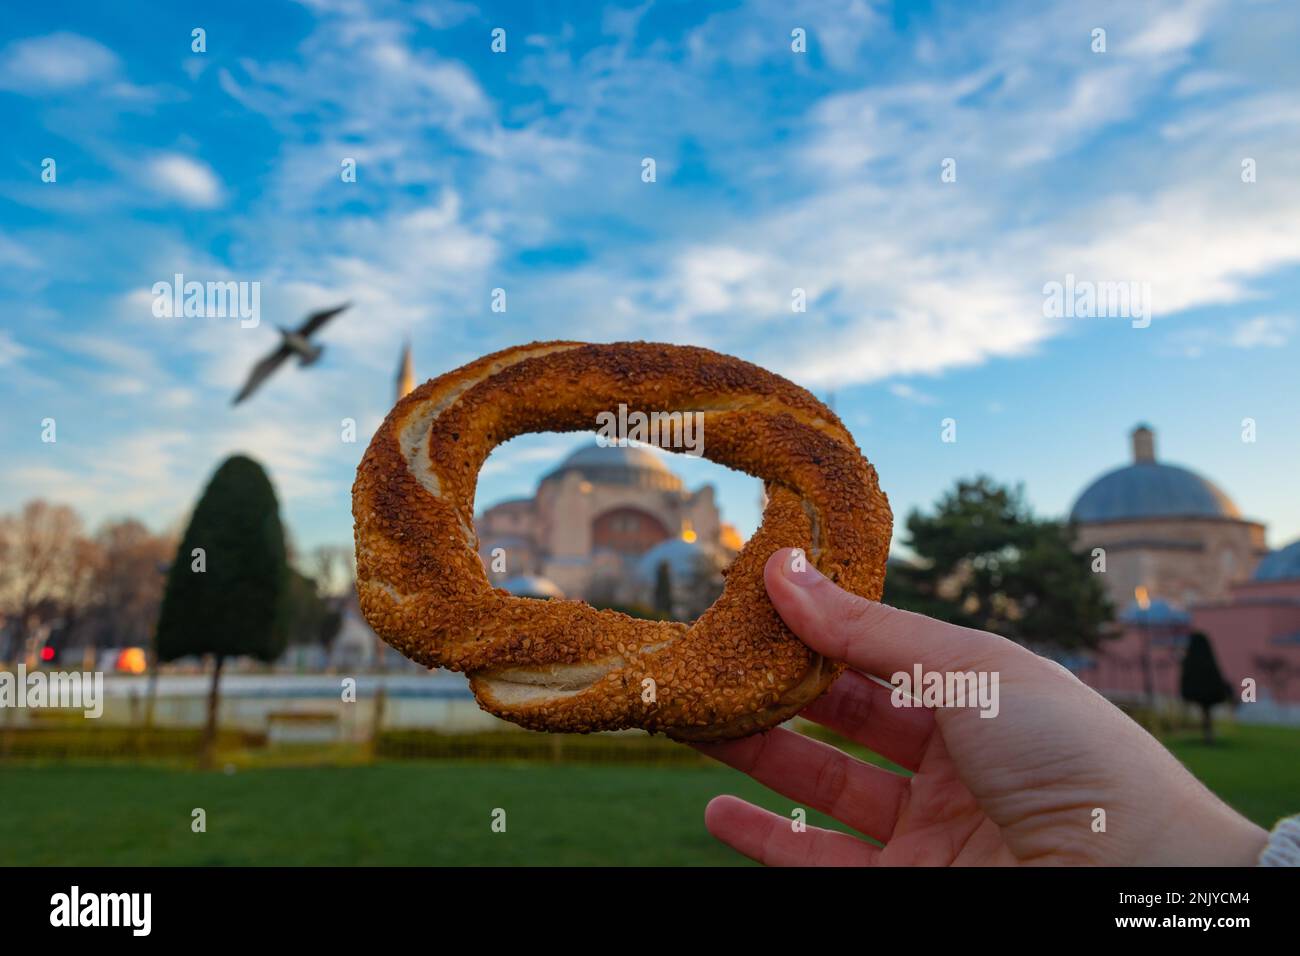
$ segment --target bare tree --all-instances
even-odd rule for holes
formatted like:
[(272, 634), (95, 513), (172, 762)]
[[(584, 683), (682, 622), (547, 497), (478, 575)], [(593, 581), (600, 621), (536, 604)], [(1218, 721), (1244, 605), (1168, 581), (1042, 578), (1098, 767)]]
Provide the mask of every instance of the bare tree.
[(0, 537), (5, 540), (4, 574), (0, 602), (12, 623), (11, 640), (7, 655), (11, 660), (22, 654), (30, 664), (34, 664), (41, 612), (53, 608), (66, 608), (69, 600), (79, 597), (88, 557), (83, 541), (81, 519), (72, 508), (36, 499), (25, 504), (18, 516), (5, 516)]
[(351, 546), (335, 545), (319, 545), (311, 550), (308, 566), (304, 571), (308, 576), (314, 578), (322, 595), (335, 597), (349, 594), (355, 585), (355, 552)]
[[(102, 550), (95, 540), (78, 534), (70, 543), (64, 557), (63, 584), (59, 607), (60, 624), (64, 634), (72, 638), (83, 630), (81, 625), (96, 603), (96, 582), (101, 570), (104, 558)], [(35, 648), (33, 644), (29, 650), (29, 656), (34, 658)], [(93, 656), (87, 663), (87, 669), (93, 669)]]
[(10, 642), (13, 636), (14, 624), (12, 620), (15, 610), (12, 599), (16, 589), (16, 519), (11, 515), (0, 515), (0, 664), (7, 663), (11, 658)]
[(122, 519), (104, 524), (95, 535), (94, 545), (98, 555), (86, 600), (80, 604), (88, 613), (79, 634), (89, 660), (98, 645), (150, 647), (160, 605), (166, 564), (175, 553), (175, 541), (164, 535), (155, 535), (137, 519)]
[(175, 553), (176, 543), (168, 537), (154, 534), (136, 519), (126, 519), (104, 525), (97, 534), (96, 539), (103, 553), (103, 561), (95, 580), (95, 599), (105, 610), (113, 644), (146, 646), (151, 639), (161, 601), (164, 579), (162, 570)]

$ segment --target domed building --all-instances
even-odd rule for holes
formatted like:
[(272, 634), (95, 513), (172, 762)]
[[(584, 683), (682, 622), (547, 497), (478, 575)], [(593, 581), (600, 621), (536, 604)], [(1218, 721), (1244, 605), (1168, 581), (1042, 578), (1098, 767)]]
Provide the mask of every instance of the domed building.
[(575, 451), (542, 479), (533, 498), (506, 500), (486, 509), (475, 519), (480, 554), (495, 585), (520, 575), (545, 578), (568, 596), (603, 604), (628, 603), (624, 583), (634, 580), (638, 560), (662, 542), (678, 540), (732, 556), (740, 545), (734, 529), (722, 522), (711, 484), (690, 491), (655, 451), (643, 447), (594, 444)]
[(1070, 512), (1083, 550), (1106, 549), (1106, 571), (1102, 576), (1116, 611), (1116, 634), (1079, 666), (1079, 677), (1114, 699), (1145, 702), (1178, 701), (1180, 666), (1188, 633), (1199, 630), (1207, 635), (1224, 676), (1238, 698), (1249, 686), (1255, 697), (1252, 705), (1237, 708), (1237, 720), (1300, 723), (1300, 540), (1270, 553), (1265, 546), (1264, 525), (1244, 518), (1226, 492), (1198, 473), (1156, 460), (1154, 432), (1144, 424), (1132, 431), (1133, 463), (1096, 478), (1080, 495)]
[(1188, 607), (1196, 602), (1224, 598), (1232, 585), (1248, 579), (1266, 550), (1264, 525), (1244, 518), (1229, 496), (1208, 479), (1188, 469), (1156, 460), (1154, 430), (1142, 423), (1131, 432), (1133, 463), (1113, 470), (1094, 480), (1074, 502), (1069, 518), (1077, 525), (1079, 547), (1088, 553), (1099, 547), (1105, 550), (1105, 585), (1116, 609), (1127, 607), (1141, 587), (1152, 599), (1162, 599), (1175, 606)]
[(1118, 638), (1106, 642), (1079, 671), (1079, 677), (1115, 700), (1179, 700), (1180, 664), (1187, 634), (1198, 630), (1208, 637), (1223, 675), (1238, 699), (1248, 694), (1236, 711), (1238, 721), (1300, 724), (1300, 540), (1266, 556), (1249, 579), (1232, 584), (1226, 597), (1196, 603), (1185, 613), (1139, 593), (1139, 602), (1120, 615)]
[(1261, 718), (1300, 723), (1300, 540), (1269, 553), (1258, 565), (1249, 579), (1232, 586), (1226, 599), (1203, 602), (1192, 608), (1190, 629), (1203, 631), (1210, 637), (1225, 678), (1239, 690), (1247, 677), (1254, 681), (1258, 703), (1265, 706), (1248, 708), (1261, 712)]
[(661, 566), (666, 566), (673, 580), (684, 580), (713, 570), (722, 556), (721, 549), (708, 546), (696, 540), (687, 540), (679, 538), (665, 540), (654, 546), (638, 559), (634, 568), (635, 575), (645, 583), (653, 583), (659, 575)]
[(565, 597), (562, 591), (552, 582), (545, 578), (533, 575), (519, 575), (500, 582), (498, 586), (515, 596), (542, 599), (557, 599)]
[[(723, 571), (735, 554), (728, 549), (696, 540), (687, 540), (680, 537), (660, 542), (639, 558), (634, 566), (627, 603), (645, 603), (659, 611), (669, 610), (671, 617), (681, 620), (693, 620), (705, 612), (721, 594), (724, 582)], [(660, 594), (660, 578), (667, 574), (669, 608), (660, 607), (666, 595)]]
[(1300, 539), (1286, 546), (1271, 552), (1260, 562), (1252, 576), (1252, 582), (1258, 583), (1279, 582), (1292, 582), (1300, 580)]

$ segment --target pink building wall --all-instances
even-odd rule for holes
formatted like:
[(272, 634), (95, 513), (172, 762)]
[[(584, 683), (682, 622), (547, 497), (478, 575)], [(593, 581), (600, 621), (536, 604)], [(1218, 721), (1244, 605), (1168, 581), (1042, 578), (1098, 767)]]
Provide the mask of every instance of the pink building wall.
[[(1300, 580), (1276, 582), (1251, 582), (1234, 587), (1230, 601), (1194, 606), (1192, 610), (1192, 629), (1204, 631), (1210, 638), (1225, 678), (1239, 689), (1244, 678), (1255, 678), (1260, 699), (1270, 698), (1280, 703), (1300, 703), (1300, 643), (1277, 644), (1277, 638), (1300, 634)], [(1281, 679), (1267, 673), (1257, 662), (1257, 657), (1282, 658), (1286, 663), (1291, 675)]]
[(1188, 631), (1187, 626), (1175, 627), (1154, 626), (1146, 629), (1127, 625), (1118, 638), (1104, 641), (1101, 649), (1093, 657), (1092, 666), (1083, 668), (1078, 672), (1081, 679), (1098, 690), (1117, 699), (1138, 701), (1144, 697), (1144, 676), (1142, 664), (1142, 650), (1145, 642), (1149, 646), (1152, 688), (1157, 697), (1178, 696), (1179, 673), (1182, 651), (1180, 640)]
[[(1178, 697), (1182, 648), (1178, 640), (1194, 629), (1208, 634), (1221, 670), (1239, 699), (1244, 678), (1256, 680), (1258, 698), (1284, 704), (1300, 704), (1300, 642), (1276, 643), (1277, 638), (1300, 634), (1300, 580), (1285, 581), (1247, 582), (1233, 586), (1228, 600), (1192, 606), (1188, 624), (1143, 628), (1135, 624), (1124, 624), (1120, 638), (1104, 642), (1102, 649), (1093, 656), (1093, 666), (1081, 668), (1078, 676), (1096, 689), (1118, 699), (1141, 699), (1145, 691), (1141, 661), (1144, 642), (1149, 642), (1153, 689), (1158, 697)], [(1259, 666), (1258, 657), (1284, 660), (1286, 673), (1280, 676)]]

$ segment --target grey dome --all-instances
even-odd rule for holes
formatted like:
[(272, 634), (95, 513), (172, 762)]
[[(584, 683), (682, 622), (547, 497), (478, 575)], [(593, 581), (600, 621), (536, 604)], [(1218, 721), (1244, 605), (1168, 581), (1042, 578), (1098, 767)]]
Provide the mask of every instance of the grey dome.
[(1239, 518), (1239, 512), (1231, 500), (1208, 480), (1185, 468), (1157, 463), (1141, 463), (1114, 470), (1093, 482), (1078, 498), (1071, 511), (1072, 520), (1084, 523), (1166, 517), (1194, 517)]
[(1272, 551), (1261, 560), (1253, 575), (1254, 581), (1276, 581), (1300, 578), (1300, 539), (1282, 548)]
[(1136, 602), (1131, 602), (1120, 615), (1120, 620), (1124, 622), (1154, 626), (1164, 626), (1187, 624), (1190, 620), (1190, 615), (1175, 608), (1163, 599), (1153, 599), (1145, 609)]
[(1134, 520), (1168, 517), (1240, 518), (1240, 513), (1230, 498), (1210, 481), (1185, 468), (1155, 461), (1154, 434), (1148, 426), (1140, 425), (1132, 432), (1135, 463), (1107, 473), (1090, 484), (1075, 501), (1070, 514), (1071, 520), (1082, 523)]
[(652, 584), (657, 578), (659, 565), (668, 564), (671, 579), (675, 584), (717, 571), (722, 566), (715, 551), (697, 542), (688, 542), (680, 538), (669, 538), (657, 544), (638, 559), (635, 572), (642, 581)]
[(564, 594), (557, 585), (545, 577), (529, 575), (519, 575), (505, 581), (499, 586), (514, 596), (536, 598), (563, 598)]
[(576, 472), (589, 481), (600, 484), (615, 484), (674, 490), (682, 488), (682, 482), (664, 463), (656, 452), (643, 447), (593, 444), (579, 449), (568, 456), (558, 468), (545, 476), (544, 481), (560, 478), (569, 473)]
[(616, 467), (641, 468), (661, 472), (668, 470), (657, 454), (646, 448), (634, 445), (607, 445), (595, 444), (581, 448), (570, 454), (561, 467)]

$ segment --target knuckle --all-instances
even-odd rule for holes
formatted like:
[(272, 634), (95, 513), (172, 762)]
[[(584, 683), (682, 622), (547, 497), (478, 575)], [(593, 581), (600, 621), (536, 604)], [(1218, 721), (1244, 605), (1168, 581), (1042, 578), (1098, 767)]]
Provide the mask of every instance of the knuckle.
[(840, 591), (831, 611), (837, 623), (846, 631), (854, 635), (870, 629), (873, 624), (879, 620), (878, 606), (847, 592)]
[(837, 809), (849, 786), (848, 761), (842, 758), (834, 757), (829, 759), (819, 768), (814, 786), (814, 791), (820, 806), (831, 812)]

